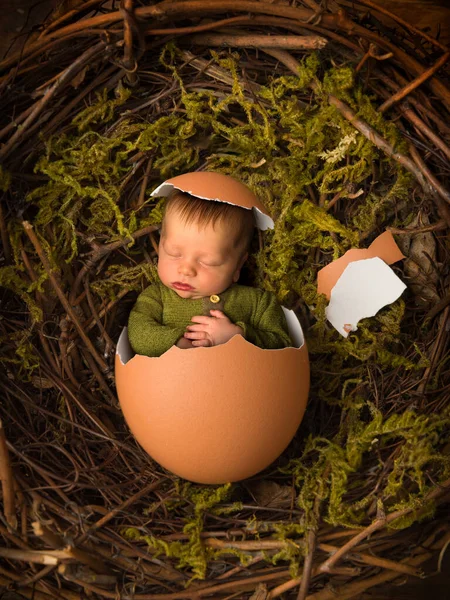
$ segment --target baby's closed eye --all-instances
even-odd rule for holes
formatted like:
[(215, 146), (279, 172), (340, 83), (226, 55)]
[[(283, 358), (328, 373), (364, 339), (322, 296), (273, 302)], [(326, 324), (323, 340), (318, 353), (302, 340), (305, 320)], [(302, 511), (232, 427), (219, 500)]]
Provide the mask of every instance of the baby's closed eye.
[(200, 261), (200, 265), (201, 264), (207, 267), (218, 267), (222, 265), (223, 263), (212, 262), (206, 261)]

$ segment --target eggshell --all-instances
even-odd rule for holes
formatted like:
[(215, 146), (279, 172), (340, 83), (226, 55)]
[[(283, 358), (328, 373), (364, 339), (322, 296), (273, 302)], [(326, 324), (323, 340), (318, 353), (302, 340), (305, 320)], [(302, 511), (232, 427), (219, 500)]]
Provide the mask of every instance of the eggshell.
[(386, 231), (377, 237), (367, 249), (350, 249), (341, 257), (333, 261), (321, 269), (318, 273), (318, 292), (326, 295), (329, 300), (331, 297), (331, 291), (349, 264), (356, 261), (378, 257), (389, 265), (406, 257), (401, 252), (396, 243), (390, 231)]
[(126, 329), (122, 332), (117, 348), (115, 365), (117, 391), (123, 413), (132, 433), (148, 454), (164, 467), (183, 478), (203, 484), (217, 484), (240, 480), (252, 476), (272, 463), (289, 444), (302, 420), (307, 402), (310, 375), (308, 355), (300, 325), (294, 313), (284, 309), (293, 341), (297, 347), (269, 350), (256, 347), (240, 336), (235, 336), (225, 344), (215, 347), (184, 350), (174, 346), (158, 358), (134, 355), (129, 344)]
[(265, 207), (258, 198), (246, 185), (230, 176), (215, 172), (207, 171), (200, 171), (198, 172), (186, 173), (167, 180), (159, 186), (152, 192), (151, 196), (168, 196), (173, 189), (177, 189), (184, 192), (206, 200), (221, 201), (240, 206), (247, 209), (253, 209), (256, 225), (260, 230), (265, 230), (274, 226), (273, 221)]

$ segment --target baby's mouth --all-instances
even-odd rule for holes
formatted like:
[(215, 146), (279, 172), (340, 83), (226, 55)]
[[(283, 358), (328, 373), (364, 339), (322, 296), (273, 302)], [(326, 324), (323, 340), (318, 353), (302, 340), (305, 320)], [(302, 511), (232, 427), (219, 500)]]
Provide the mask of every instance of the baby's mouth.
[(191, 291), (195, 289), (190, 285), (185, 283), (177, 282), (173, 282), (172, 285), (173, 288), (180, 291)]

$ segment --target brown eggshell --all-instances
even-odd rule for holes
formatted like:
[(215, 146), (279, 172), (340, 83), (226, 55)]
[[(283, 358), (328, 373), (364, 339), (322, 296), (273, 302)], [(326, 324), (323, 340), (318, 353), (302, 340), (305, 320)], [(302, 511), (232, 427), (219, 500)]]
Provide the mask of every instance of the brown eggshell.
[(318, 292), (324, 294), (330, 299), (332, 289), (346, 268), (349, 263), (365, 259), (379, 257), (388, 265), (405, 258), (398, 247), (390, 231), (386, 231), (378, 236), (367, 249), (349, 249), (343, 256), (324, 267), (318, 273)]
[(152, 192), (151, 196), (167, 196), (175, 189), (206, 200), (220, 201), (236, 205), (248, 209), (253, 209), (255, 216), (256, 226), (260, 229), (264, 230), (268, 228), (273, 228), (274, 224), (267, 210), (258, 198), (246, 185), (230, 176), (215, 172), (205, 171), (186, 173), (167, 180)]
[(272, 463), (288, 445), (302, 420), (307, 402), (310, 376), (308, 354), (299, 323), (293, 312), (285, 310), (292, 338), (298, 346), (276, 350), (261, 349), (248, 342), (241, 336), (235, 336), (227, 343), (216, 347), (182, 350), (175, 346), (158, 358), (132, 354), (125, 328), (122, 333), (116, 356), (116, 384), (121, 407), (128, 425), (139, 443), (162, 466), (183, 478), (203, 484), (217, 484), (240, 480), (252, 476)]

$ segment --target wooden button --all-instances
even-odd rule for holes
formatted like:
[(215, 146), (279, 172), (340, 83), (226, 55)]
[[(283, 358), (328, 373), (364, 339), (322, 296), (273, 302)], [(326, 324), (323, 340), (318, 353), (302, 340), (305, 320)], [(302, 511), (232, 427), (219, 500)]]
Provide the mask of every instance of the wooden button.
[(220, 302), (220, 297), (217, 295), (211, 295), (210, 297), (210, 301), (215, 304), (219, 302)]

